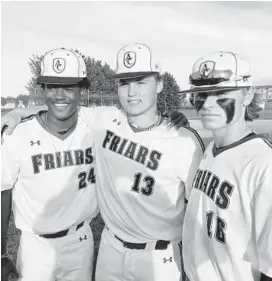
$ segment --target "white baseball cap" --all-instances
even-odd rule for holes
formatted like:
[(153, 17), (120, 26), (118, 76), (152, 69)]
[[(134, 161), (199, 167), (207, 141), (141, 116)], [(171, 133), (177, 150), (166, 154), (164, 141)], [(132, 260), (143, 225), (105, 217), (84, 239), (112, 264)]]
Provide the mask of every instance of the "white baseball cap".
[(250, 65), (248, 61), (239, 54), (231, 52), (218, 51), (208, 55), (202, 57), (195, 62), (193, 68), (192, 72), (189, 78), (190, 80), (191, 88), (187, 90), (181, 91), (181, 93), (192, 92), (200, 92), (226, 90), (235, 90), (235, 89), (251, 87), (252, 86)]
[(134, 44), (123, 46), (119, 51), (117, 55), (117, 69), (116, 74), (111, 76), (111, 78), (120, 78), (118, 79), (127, 78), (133, 78), (142, 77), (151, 74), (160, 73), (160, 69), (159, 65), (155, 62), (150, 49), (147, 45), (139, 43), (134, 43)]
[(54, 49), (50, 51), (45, 54), (41, 63), (41, 76), (36, 79), (37, 83), (52, 84), (61, 84), (66, 85), (73, 84), (77, 84), (82, 81), (87, 79), (86, 65), (82, 56), (75, 52), (64, 48), (57, 48), (59, 49)]

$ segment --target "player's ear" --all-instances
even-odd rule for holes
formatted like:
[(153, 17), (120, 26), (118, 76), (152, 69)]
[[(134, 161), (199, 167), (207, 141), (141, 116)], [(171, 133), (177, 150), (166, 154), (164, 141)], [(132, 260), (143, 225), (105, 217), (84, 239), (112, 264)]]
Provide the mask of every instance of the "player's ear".
[(86, 96), (88, 96), (88, 89), (84, 88), (86, 87), (81, 87), (83, 88), (80, 88), (80, 95), (81, 97)]
[(254, 91), (252, 87), (244, 89), (243, 88), (244, 96), (244, 100), (243, 104), (244, 106), (248, 106), (252, 101), (254, 97)]
[(163, 79), (159, 79), (158, 81), (157, 79), (156, 93), (158, 94), (162, 91), (163, 87)]
[(45, 89), (45, 84), (39, 84), (41, 85), (37, 85), (35, 88), (35, 95), (36, 93), (39, 89), (40, 88), (42, 94), (44, 95)]

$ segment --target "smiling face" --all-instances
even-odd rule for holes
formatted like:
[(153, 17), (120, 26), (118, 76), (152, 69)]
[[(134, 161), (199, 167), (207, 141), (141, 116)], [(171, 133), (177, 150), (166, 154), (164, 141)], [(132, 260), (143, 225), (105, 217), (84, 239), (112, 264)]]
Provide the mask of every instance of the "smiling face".
[(163, 86), (163, 82), (157, 79), (155, 75), (151, 75), (139, 78), (123, 79), (118, 80), (118, 94), (120, 102), (123, 108), (128, 115), (133, 116), (138, 116), (143, 114), (151, 110), (156, 111), (157, 101), (157, 94), (161, 92)]
[(77, 108), (80, 102), (80, 98), (81, 88), (76, 85), (56, 85), (46, 84), (44, 87), (44, 93), (46, 105), (48, 106), (48, 113), (53, 116), (58, 120), (63, 121), (69, 119), (73, 115)]
[(195, 103), (195, 107), (199, 114), (204, 128), (210, 130), (216, 130), (221, 129), (230, 125), (237, 122), (245, 120), (245, 106), (248, 102), (245, 95), (241, 89), (239, 90), (230, 91), (204, 92), (195, 94), (195, 98), (194, 103)]

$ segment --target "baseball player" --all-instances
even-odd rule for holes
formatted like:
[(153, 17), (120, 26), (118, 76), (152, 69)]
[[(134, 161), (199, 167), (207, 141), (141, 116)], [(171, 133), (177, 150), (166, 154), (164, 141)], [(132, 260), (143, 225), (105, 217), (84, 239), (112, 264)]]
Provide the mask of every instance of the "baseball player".
[(192, 181), (202, 156), (203, 146), (200, 138), (195, 131), (189, 128), (182, 127), (178, 130), (168, 130), (157, 110), (157, 98), (163, 87), (159, 66), (155, 62), (149, 47), (143, 44), (132, 44), (121, 48), (117, 56), (117, 72), (113, 78), (118, 78), (118, 94), (123, 110), (118, 112), (109, 110), (99, 112), (100, 127), (95, 133), (95, 147), (97, 179), (97, 193), (100, 211), (105, 223), (105, 227), (102, 236), (97, 260), (96, 275), (96, 281), (109, 280), (157, 280), (182, 280), (180, 245), (185, 203), (190, 194)]
[(201, 58), (195, 62), (190, 78), (192, 88), (186, 92), (193, 92), (195, 106), (204, 127), (213, 133), (213, 141), (208, 145), (195, 177), (191, 194), (187, 208), (183, 230), (183, 252), (185, 271), (191, 281), (204, 281), (211, 280), (224, 281), (228, 280), (235, 281), (245, 280), (250, 281), (272, 281), (272, 145), (267, 139), (251, 130), (247, 122), (258, 118), (259, 108), (253, 93), (249, 63), (240, 55), (230, 52), (216, 52)]
[(17, 258), (17, 267), (21, 280), (30, 281), (80, 280), (84, 281), (91, 280), (93, 259), (93, 237), (89, 223), (98, 213), (95, 185), (93, 146), (93, 135), (89, 128), (92, 121), (78, 109), (81, 91), (89, 86), (86, 74), (86, 65), (81, 56), (72, 51), (63, 48), (49, 51), (44, 57), (41, 65), (43, 74), (36, 81), (42, 85), (48, 110), (43, 111), (19, 124), (12, 135), (4, 135), (4, 142), (1, 147), (2, 157), (2, 180), (1, 184), (2, 210), (2, 280), (6, 280), (11, 272), (16, 272), (15, 266), (6, 252), (6, 237), (10, 213), (12, 207), (16, 227), (22, 231)]
[(118, 53), (117, 64), (118, 93), (123, 109), (119, 111), (116, 107), (84, 108), (85, 112), (94, 112), (93, 132), (94, 134), (98, 200), (101, 213), (106, 225), (102, 235), (96, 270), (96, 280), (182, 280), (180, 245), (186, 197), (188, 199), (193, 178), (202, 156), (203, 146), (201, 139), (193, 129), (183, 127), (178, 130), (168, 130), (163, 118), (157, 113), (157, 95), (161, 92), (163, 85), (159, 68), (154, 62), (149, 47), (143, 44), (133, 44), (122, 48)]

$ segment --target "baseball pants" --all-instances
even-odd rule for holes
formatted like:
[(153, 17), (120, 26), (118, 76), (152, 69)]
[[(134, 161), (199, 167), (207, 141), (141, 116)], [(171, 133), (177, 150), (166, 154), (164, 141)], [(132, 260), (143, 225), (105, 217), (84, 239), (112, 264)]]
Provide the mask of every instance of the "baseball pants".
[(59, 238), (45, 238), (33, 233), (22, 231), (19, 248), (17, 256), (17, 266), (21, 278), (18, 280), (25, 281), (92, 281), (93, 261), (93, 257), (94, 245), (92, 231), (88, 221), (85, 221), (82, 227), (76, 230), (76, 226), (70, 227), (67, 235)]
[(182, 281), (181, 250), (179, 243), (174, 241), (169, 243), (166, 249), (155, 249), (156, 245), (156, 242), (147, 243), (145, 249), (131, 249), (124, 247), (124, 244), (119, 240), (116, 237), (110, 230), (105, 227), (102, 234), (98, 256), (96, 270), (96, 281), (164, 281), (168, 280), (175, 281)]

